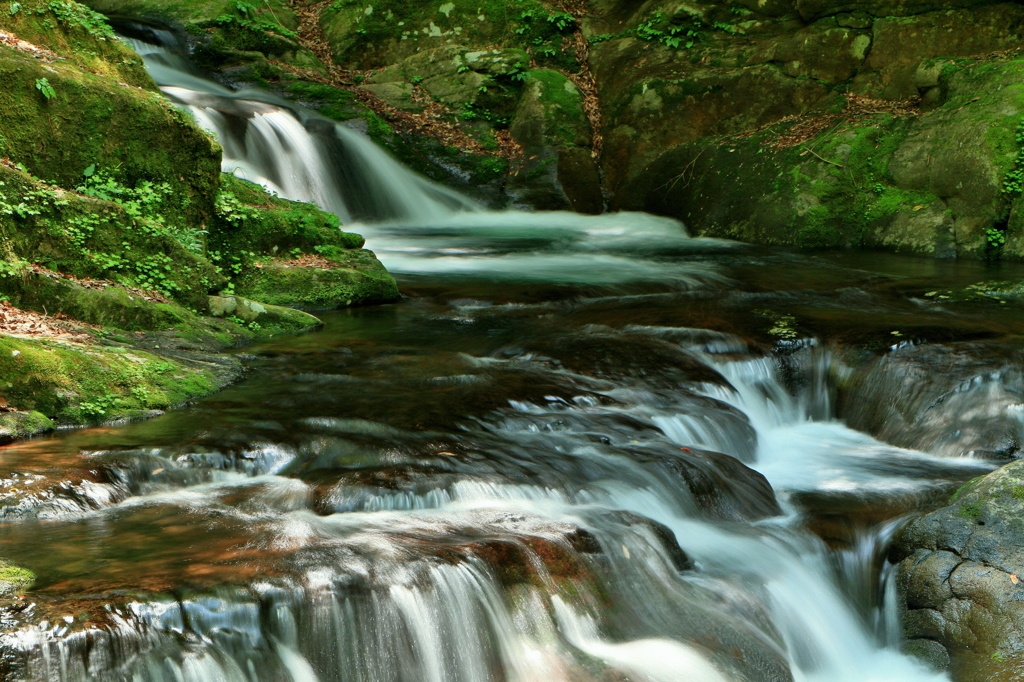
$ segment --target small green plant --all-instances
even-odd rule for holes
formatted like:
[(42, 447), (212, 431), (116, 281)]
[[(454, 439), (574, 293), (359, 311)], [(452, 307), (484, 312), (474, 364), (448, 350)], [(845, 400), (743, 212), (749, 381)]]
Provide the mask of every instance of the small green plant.
[(56, 92), (49, 82), (47, 78), (43, 78), (35, 80), (35, 87), (44, 97), (48, 101), (56, 96)]
[(988, 247), (993, 250), (1000, 250), (1004, 246), (1006, 239), (1005, 233), (1001, 230), (995, 227), (986, 228), (986, 236)]
[(424, 79), (422, 76), (414, 76), (411, 80), (412, 84), (418, 85), (422, 83)]
[(1019, 196), (1024, 192), (1024, 118), (1022, 118), (1016, 130), (1015, 139), (1018, 148), (1013, 165), (1004, 177), (1002, 192), (1012, 197)]
[(59, 22), (67, 26), (83, 30), (99, 40), (116, 40), (116, 34), (103, 15), (87, 7), (72, 0), (52, 0), (47, 4), (48, 9), (56, 15)]
[(79, 410), (82, 415), (88, 419), (101, 419), (111, 411), (124, 405), (124, 399), (109, 393), (105, 395), (97, 397), (88, 401), (84, 401), (79, 404)]
[(20, 11), (22, 7), (19, 2), (10, 2), (9, 7), (9, 14), (12, 16), (16, 15)]

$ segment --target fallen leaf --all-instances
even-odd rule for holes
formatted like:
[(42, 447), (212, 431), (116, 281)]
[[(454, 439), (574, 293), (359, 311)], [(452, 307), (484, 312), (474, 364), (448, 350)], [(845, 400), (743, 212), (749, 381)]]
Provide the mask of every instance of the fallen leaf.
[(1019, 583), (1020, 581), (1017, 575), (1015, 574), (1010, 574), (1010, 578), (1011, 582), (1015, 585)]
[(914, 211), (919, 211), (926, 207), (923, 205), (917, 205), (914, 207)]

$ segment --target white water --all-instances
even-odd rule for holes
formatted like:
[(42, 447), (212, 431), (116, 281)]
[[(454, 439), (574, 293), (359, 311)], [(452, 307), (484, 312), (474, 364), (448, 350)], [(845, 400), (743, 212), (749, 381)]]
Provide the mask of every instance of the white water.
[[(189, 72), (187, 62), (170, 48), (137, 40), (125, 41), (144, 58), (151, 74), (167, 97), (192, 113), (198, 123), (216, 138), (224, 148), (222, 170), (260, 185), (283, 198), (316, 204), (340, 217), (345, 223), (361, 220), (441, 219), (456, 210), (478, 210), (473, 202), (445, 188), (425, 180), (405, 168), (358, 131), (314, 116), (258, 90), (233, 91)], [(170, 41), (174, 38), (165, 33), (157, 36)]]
[[(673, 282), (683, 288), (719, 277), (711, 266), (663, 258), (695, 249), (728, 248), (728, 242), (689, 238), (681, 222), (633, 212), (591, 218), (568, 212), (487, 212), (467, 198), (424, 179), (406, 169), (364, 135), (345, 125), (338, 125), (256, 90), (232, 91), (189, 72), (187, 62), (172, 49), (137, 40), (126, 41), (145, 58), (149, 71), (168, 97), (192, 113), (199, 125), (216, 137), (223, 147), (223, 170), (260, 185), (281, 197), (315, 204), (339, 216), (347, 228), (365, 235), (368, 245), (393, 273), (450, 277), (485, 274), (491, 278), (542, 281), (564, 284), (614, 285), (629, 282)], [(174, 37), (162, 32), (157, 37), (170, 44)]]
[[(608, 391), (614, 403), (517, 403), (476, 429), (505, 447), (520, 446), (532, 456), (538, 481), (519, 483), (468, 472), (446, 487), (371, 494), (337, 485), (334, 514), (320, 516), (303, 507), (306, 485), (277, 477), (226, 476), (213, 485), (156, 493), (119, 504), (116, 514), (157, 504), (182, 506), (195, 515), (226, 516), (269, 528), (274, 548), (307, 547), (329, 558), (293, 591), (268, 586), (218, 599), (188, 599), (117, 615), (109, 649), (116, 652), (133, 635), (143, 634), (134, 680), (426, 680), (434, 682), (577, 680), (594, 674), (594, 660), (638, 680), (714, 682), (745, 679), (730, 657), (700, 642), (704, 629), (728, 633), (753, 658), (779, 656), (798, 682), (935, 682), (947, 678), (900, 654), (891, 638), (879, 636), (844, 595), (823, 544), (801, 529), (794, 507), (786, 517), (745, 524), (706, 521), (685, 487), (629, 457), (624, 446), (651, 444), (709, 448), (738, 456), (765, 475), (782, 497), (809, 492), (885, 496), (931, 486), (929, 472), (951, 468), (984, 469), (978, 462), (944, 459), (888, 446), (833, 420), (822, 382), (794, 396), (786, 390), (771, 359), (722, 362), (707, 356), (731, 386), (704, 385), (703, 393), (739, 410), (758, 436), (752, 456), (716, 413), (628, 387)], [(371, 243), (393, 271), (434, 277), (467, 274), (557, 282), (609, 284), (648, 279), (694, 286), (719, 277), (713, 268), (677, 257), (690, 246), (679, 223), (640, 215), (583, 218), (561, 214), (450, 214), (451, 204), (355, 133), (338, 129), (338, 136), (358, 160), (352, 163), (380, 196), (395, 224), (367, 228)], [(174, 69), (174, 82), (166, 91), (225, 141), (225, 167), (295, 199), (314, 201), (348, 219), (352, 214), (333, 160), (325, 158), (305, 125), (287, 108), (226, 91)], [(440, 539), (457, 543), (469, 536), (510, 540), (542, 537), (554, 542), (575, 527), (591, 532), (602, 548), (591, 567), (615, 595), (630, 627), (605, 619), (601, 599), (580, 583), (571, 598), (536, 559), (541, 585), (520, 586), (507, 593), (484, 561), (428, 562), (416, 550)], [(49, 629), (28, 634), (19, 646), (43, 651), (38, 679), (116, 679), (117, 655), (81, 651)], [(601, 447), (585, 437), (622, 417), (645, 420), (664, 437), (628, 438)], [(662, 541), (647, 527), (614, 516), (623, 510), (662, 523), (696, 564), (695, 571), (677, 571)], [(311, 415), (310, 423), (337, 430), (386, 433), (371, 422), (339, 423)], [(255, 509), (229, 507), (220, 498), (259, 485)], [(863, 573), (871, 552), (847, 556), (850, 574)], [(245, 119), (245, 136), (230, 141), (228, 115)], [(716, 339), (733, 354), (746, 352), (739, 339)], [(881, 616), (893, 633), (894, 604), (888, 599)], [(195, 637), (177, 649), (167, 642), (187, 631)], [(660, 337), (693, 332), (662, 327)]]

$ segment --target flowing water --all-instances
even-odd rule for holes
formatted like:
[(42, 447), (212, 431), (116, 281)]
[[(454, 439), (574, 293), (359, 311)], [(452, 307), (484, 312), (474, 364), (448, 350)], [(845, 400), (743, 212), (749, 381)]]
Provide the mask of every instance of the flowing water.
[[(1022, 328), (1015, 306), (943, 301), (925, 292), (1024, 273), (878, 256), (802, 256), (689, 237), (676, 222), (633, 213), (584, 219), (566, 214), (484, 213), (406, 172), (366, 141), (262, 95), (218, 89), (154, 52), (149, 64), (167, 92), (225, 139), (225, 165), (292, 197), (312, 199), (346, 217), (378, 222), (359, 226), (407, 294), (399, 304), (323, 314), (323, 331), (243, 349), (248, 378), (220, 394), (147, 422), (68, 432), (0, 448), (0, 554), (36, 571), (39, 580), (27, 597), (3, 608), (0, 667), (12, 680), (462, 681), (920, 681), (946, 679), (899, 652), (898, 607), (886, 546), (902, 520), (1013, 454), (982, 435), (1024, 436), (1016, 374)], [(358, 163), (347, 180), (317, 137), (336, 140)], [(888, 436), (890, 404), (916, 429)], [(944, 364), (928, 365), (931, 349), (950, 351)], [(967, 403), (979, 408), (970, 414), (942, 410)]]

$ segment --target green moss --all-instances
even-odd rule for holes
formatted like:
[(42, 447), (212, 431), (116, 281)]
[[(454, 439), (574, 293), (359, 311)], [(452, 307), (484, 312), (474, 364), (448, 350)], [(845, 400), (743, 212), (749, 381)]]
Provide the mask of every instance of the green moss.
[(321, 22), (337, 63), (364, 69), (385, 66), (416, 53), (456, 42), (464, 45), (517, 47), (529, 50), (533, 60), (559, 68), (578, 69), (574, 54), (561, 48), (562, 37), (575, 30), (575, 23), (554, 5), (533, 0), (454, 0), (436, 3), (415, 3), (402, 0), (380, 0), (369, 5), (361, 0), (336, 0), (324, 15)]
[(958, 516), (965, 519), (975, 520), (981, 517), (982, 513), (982, 506), (980, 502), (973, 502), (961, 505), (957, 512)]
[(208, 370), (195, 368), (142, 351), (88, 345), (84, 346), (0, 336), (0, 387), (9, 404), (26, 411), (38, 411), (57, 422), (70, 424), (93, 423), (143, 415), (149, 410), (164, 409), (213, 392), (218, 386), (216, 379)]
[[(39, 182), (18, 171), (0, 165), (0, 233), (5, 251), (0, 257), (10, 261), (19, 259), (39, 264), (49, 269), (83, 278), (108, 279), (127, 285), (159, 290), (196, 309), (204, 307), (208, 291), (223, 286), (225, 280), (201, 254), (203, 248), (201, 232), (181, 227), (173, 229), (142, 217), (133, 218), (125, 206), (74, 194)], [(198, 243), (187, 246), (180, 239), (187, 231)]]
[(538, 92), (539, 100), (544, 109), (545, 123), (545, 134), (555, 147), (567, 145), (574, 146), (589, 146), (592, 135), (583, 107), (582, 97), (579, 91), (565, 75), (551, 70), (536, 69), (528, 72), (528, 81), (534, 81), (539, 85)]
[[(34, 175), (60, 187), (77, 187), (83, 179), (83, 172), (89, 167), (113, 170), (120, 184), (133, 188), (144, 182), (165, 183), (171, 188), (163, 209), (175, 222), (201, 228), (211, 219), (220, 172), (220, 148), (189, 116), (156, 93), (122, 84), (117, 78), (94, 74), (63, 61), (47, 64), (24, 53), (0, 45), (0, 111), (4, 111), (4, 124), (0, 133), (0, 155), (23, 165)], [(35, 81), (46, 78), (56, 94), (48, 99), (37, 89)]]
[(324, 247), (359, 248), (365, 243), (360, 235), (342, 232), (340, 220), (334, 215), (323, 211), (311, 204), (290, 201), (270, 196), (259, 186), (240, 179), (225, 173), (218, 203), (218, 217), (210, 231), (210, 247), (227, 253), (242, 249), (260, 254), (284, 254), (297, 249), (302, 253), (313, 254)]
[[(44, 415), (38, 412), (5, 412), (0, 414), (0, 445), (16, 440), (54, 430), (54, 423)], [(0, 395), (4, 394), (4, 388), (0, 385)]]
[(0, 595), (18, 594), (30, 588), (36, 579), (35, 574), (29, 570), (15, 565), (4, 560), (0, 560)]
[(55, 52), (75, 67), (137, 87), (156, 92), (156, 86), (146, 72), (141, 58), (118, 40), (104, 17), (86, 7), (71, 0), (19, 0), (20, 8), (16, 13), (8, 12), (6, 3), (0, 13), (0, 29), (13, 33), (23, 40)]
[(272, 304), (310, 310), (318, 310), (369, 304), (390, 302), (398, 299), (399, 294), (396, 282), (369, 251), (359, 250), (350, 250), (336, 255), (338, 267), (331, 269), (280, 266), (269, 263), (247, 275), (239, 284), (238, 291), (243, 295)]

